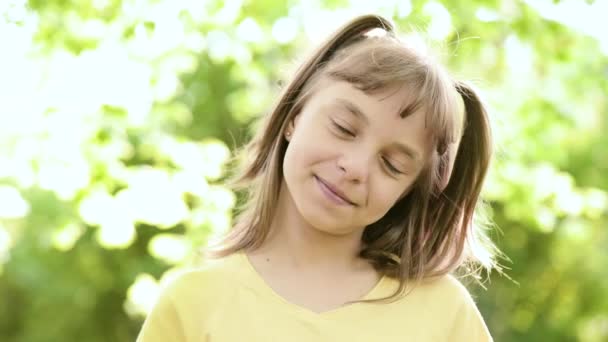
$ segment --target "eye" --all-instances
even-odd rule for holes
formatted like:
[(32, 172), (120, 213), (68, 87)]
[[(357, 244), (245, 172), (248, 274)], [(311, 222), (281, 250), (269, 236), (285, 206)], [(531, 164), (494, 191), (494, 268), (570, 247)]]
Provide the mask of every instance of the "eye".
[(397, 175), (404, 174), (404, 172), (402, 172), (393, 165), (387, 158), (383, 157), (382, 160), (385, 165), (390, 172)]
[(335, 128), (342, 134), (352, 137), (355, 137), (355, 133), (343, 126), (332, 120), (332, 123)]

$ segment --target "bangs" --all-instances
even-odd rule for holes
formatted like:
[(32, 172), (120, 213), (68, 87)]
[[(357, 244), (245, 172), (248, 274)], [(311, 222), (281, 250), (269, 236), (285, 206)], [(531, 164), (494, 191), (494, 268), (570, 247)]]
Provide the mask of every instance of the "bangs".
[(338, 51), (323, 69), (321, 73), (338, 80), (349, 82), (362, 91), (370, 94), (393, 88), (406, 87), (412, 92), (404, 102), (404, 107), (400, 113), (400, 117), (406, 117), (422, 109), (425, 113), (425, 125), (429, 130), (439, 156), (444, 154), (449, 144), (457, 141), (463, 126), (462, 118), (464, 114), (459, 102), (457, 93), (452, 81), (444, 70), (426, 54), (392, 37), (372, 37), (354, 43)]

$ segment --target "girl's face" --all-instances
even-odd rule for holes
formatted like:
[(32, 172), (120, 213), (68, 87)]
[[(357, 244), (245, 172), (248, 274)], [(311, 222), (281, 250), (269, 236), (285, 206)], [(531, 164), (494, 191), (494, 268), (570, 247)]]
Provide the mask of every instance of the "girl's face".
[(404, 195), (420, 173), (430, 153), (431, 145), (428, 132), (425, 128), (425, 113), (421, 110), (402, 119), (399, 114), (408, 104), (408, 88), (404, 87), (389, 89), (369, 95), (357, 89), (351, 83), (323, 78), (300, 112), (289, 125), (286, 136), (289, 142), (283, 163), (284, 177), (288, 195), (287, 200), (292, 202), (302, 218), (315, 228), (330, 234), (339, 235), (355, 232), (380, 219)]

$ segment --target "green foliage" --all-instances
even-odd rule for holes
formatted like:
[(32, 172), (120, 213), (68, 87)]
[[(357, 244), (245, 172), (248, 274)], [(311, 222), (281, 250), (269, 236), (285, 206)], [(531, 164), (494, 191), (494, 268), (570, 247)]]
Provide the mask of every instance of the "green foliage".
[[(507, 256), (508, 278), (492, 273), (487, 291), (475, 289), (480, 307), (497, 341), (603, 341), (608, 339), (607, 231), (608, 217), (608, 136), (602, 133), (608, 130), (608, 42), (605, 37), (607, 26), (590, 29), (592, 22), (601, 24), (602, 2), (520, 2), (508, 0), (430, 1), (337, 1), (323, 2), (267, 0), (262, 1), (74, 0), (12, 0), (0, 5), (0, 35), (4, 44), (0, 84), (0, 339), (4, 341), (133, 341), (158, 288), (158, 281), (172, 271), (197, 261), (197, 251), (212, 235), (229, 228), (235, 196), (220, 184), (230, 150), (242, 145), (250, 135), (254, 119), (269, 108), (283, 80), (306, 49), (350, 15), (371, 11), (393, 17), (401, 28), (426, 28), (436, 43), (446, 48), (445, 60), (457, 77), (477, 80), (491, 108), (497, 143), (496, 156), (484, 194), (492, 206), (492, 216), (502, 233), (492, 235)], [(587, 12), (585, 22), (554, 14), (560, 5)]]

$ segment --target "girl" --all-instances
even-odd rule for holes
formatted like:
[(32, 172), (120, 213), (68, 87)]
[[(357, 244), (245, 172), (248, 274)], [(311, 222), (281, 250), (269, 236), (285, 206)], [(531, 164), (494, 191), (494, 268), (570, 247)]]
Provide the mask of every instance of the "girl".
[[(443, 68), (422, 52), (397, 38), (390, 22), (378, 16), (359, 16), (332, 35), (300, 68), (246, 150), (249, 158), (238, 180), (250, 195), (232, 230), (212, 251), (217, 260), (205, 267), (182, 274), (170, 283), (145, 321), (138, 342), (167, 341), (491, 341), (491, 337), (468, 291), (450, 273), (476, 258), (472, 251), (493, 252), (476, 245), (480, 236), (472, 224), (473, 214), (491, 156), (491, 138), (486, 112), (474, 90), (464, 83), (452, 80)], [(368, 34), (376, 28), (384, 31), (383, 35)]]

